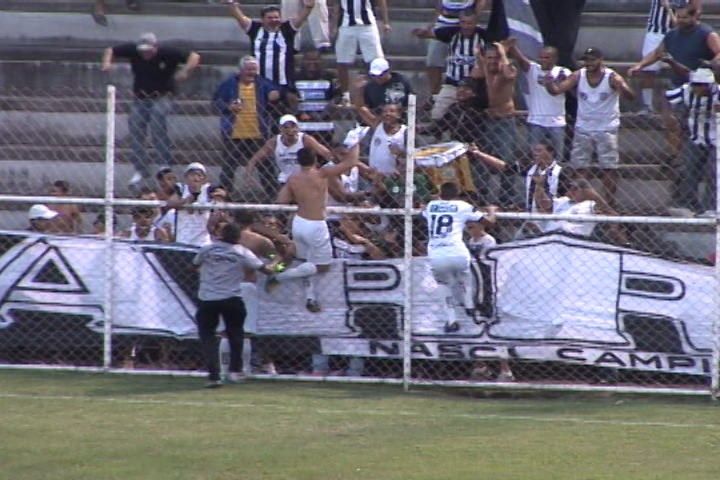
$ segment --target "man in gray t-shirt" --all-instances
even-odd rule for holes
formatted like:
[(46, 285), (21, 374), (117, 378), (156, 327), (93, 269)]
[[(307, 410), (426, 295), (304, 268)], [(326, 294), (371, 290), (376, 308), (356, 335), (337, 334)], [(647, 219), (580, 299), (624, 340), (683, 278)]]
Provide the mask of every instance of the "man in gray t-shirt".
[(240, 228), (234, 224), (228, 224), (221, 230), (220, 241), (202, 247), (192, 262), (200, 270), (200, 281), (198, 293), (199, 300), (196, 315), (199, 336), (209, 375), (206, 387), (212, 388), (221, 386), (218, 344), (216, 332), (220, 317), (222, 315), (230, 347), (229, 373), (226, 382), (239, 382), (242, 369), (242, 353), (246, 310), (241, 294), (241, 284), (244, 280), (246, 270), (257, 270), (267, 275), (273, 272), (249, 250), (239, 244), (240, 236)]
[(216, 301), (236, 297), (241, 297), (241, 291), (240, 284), (245, 281), (245, 270), (260, 270), (264, 264), (248, 249), (242, 246), (219, 241), (202, 247), (194, 259), (192, 263), (200, 268), (200, 284), (198, 294), (198, 298), (203, 301)]

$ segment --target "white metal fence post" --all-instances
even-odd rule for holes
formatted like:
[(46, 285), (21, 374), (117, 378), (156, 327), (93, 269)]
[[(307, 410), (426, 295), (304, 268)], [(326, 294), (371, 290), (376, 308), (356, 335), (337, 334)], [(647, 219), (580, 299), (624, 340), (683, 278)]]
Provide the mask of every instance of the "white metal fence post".
[(105, 161), (105, 204), (104, 208), (105, 220), (105, 229), (104, 238), (105, 242), (104, 261), (104, 271), (105, 281), (104, 298), (103, 302), (104, 320), (103, 355), (103, 366), (106, 370), (111, 368), (112, 356), (113, 281), (114, 265), (113, 259), (114, 213), (114, 186), (115, 134), (116, 106), (116, 87), (108, 84), (107, 91)]
[(409, 389), (411, 377), (411, 369), (412, 313), (413, 297), (412, 299), (413, 279), (413, 219), (414, 175), (415, 165), (412, 157), (415, 148), (416, 108), (417, 99), (416, 95), (409, 95), (407, 115), (408, 120), (406, 154), (406, 168), (404, 210), (404, 298), (403, 317), (404, 321), (403, 330), (403, 383), (405, 391)]

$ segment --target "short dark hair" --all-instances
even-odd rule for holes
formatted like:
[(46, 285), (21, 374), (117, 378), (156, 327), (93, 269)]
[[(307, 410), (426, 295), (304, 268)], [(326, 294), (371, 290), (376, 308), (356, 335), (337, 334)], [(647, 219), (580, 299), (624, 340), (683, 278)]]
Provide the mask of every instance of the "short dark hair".
[(236, 223), (242, 226), (246, 226), (251, 225), (256, 222), (256, 216), (255, 212), (247, 210), (239, 210), (233, 213), (233, 217)]
[(154, 214), (152, 207), (144, 206), (137, 206), (132, 209), (131, 214), (132, 217), (141, 216), (153, 216)]
[(241, 234), (241, 230), (237, 224), (230, 222), (223, 227), (220, 232), (220, 239), (224, 242), (232, 244), (236, 244), (239, 242)]
[(441, 185), (440, 190), (440, 198), (444, 200), (450, 200), (455, 198), (460, 194), (460, 190), (457, 184), (453, 182), (446, 182)]
[(138, 194), (138, 198), (142, 198), (142, 196), (150, 194), (155, 192), (153, 189), (147, 186), (142, 186), (139, 190)]
[(159, 182), (159, 180), (163, 180), (165, 175), (174, 171), (169, 167), (164, 167), (159, 170), (156, 174), (156, 178)]
[(559, 54), (558, 50), (556, 47), (549, 45), (546, 44), (545, 46), (544, 44), (541, 50), (546, 50), (551, 51), (554, 56), (557, 57)]
[(316, 164), (316, 157), (315, 152), (307, 148), (301, 148), (297, 153), (297, 160), (299, 164), (303, 167), (312, 166)]
[(265, 17), (265, 15), (272, 12), (276, 12), (280, 13), (281, 11), (280, 7), (276, 5), (271, 5), (262, 8), (260, 14), (261, 12), (261, 17)]
[(53, 181), (53, 186), (58, 188), (62, 190), (62, 191), (66, 193), (70, 191), (70, 186), (68, 182), (64, 180), (58, 180), (54, 182)]
[(549, 139), (545, 138), (542, 138), (536, 142), (533, 146), (535, 145), (539, 145), (544, 147), (548, 152), (554, 155), (556, 153), (555, 146)]
[[(94, 221), (93, 220), (93, 225), (95, 225), (99, 223), (105, 224), (105, 212), (100, 212), (102, 213), (98, 213)], [(118, 222), (118, 218), (116, 214), (113, 214), (113, 226), (117, 226)]]

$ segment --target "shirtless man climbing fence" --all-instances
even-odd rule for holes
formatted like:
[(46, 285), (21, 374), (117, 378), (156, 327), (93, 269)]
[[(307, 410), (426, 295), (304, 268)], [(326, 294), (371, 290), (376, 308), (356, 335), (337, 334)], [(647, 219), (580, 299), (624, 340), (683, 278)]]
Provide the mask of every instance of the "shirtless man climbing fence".
[(359, 127), (349, 132), (344, 144), (347, 149), (342, 162), (325, 168), (318, 168), (316, 164), (316, 155), (312, 150), (303, 148), (298, 151), (297, 158), (302, 170), (291, 175), (279, 193), (277, 203), (282, 204), (297, 203), (298, 210), (292, 221), (292, 234), (296, 249), (296, 257), (302, 264), (277, 274), (268, 280), (268, 290), (272, 291), (278, 282), (301, 278), (305, 280), (307, 310), (318, 313), (321, 309), (315, 297), (315, 275), (329, 270), (332, 257), (332, 251), (330, 235), (326, 221), (326, 212), (328, 193), (328, 179), (346, 173), (359, 163), (359, 143), (369, 129), (365, 127)]

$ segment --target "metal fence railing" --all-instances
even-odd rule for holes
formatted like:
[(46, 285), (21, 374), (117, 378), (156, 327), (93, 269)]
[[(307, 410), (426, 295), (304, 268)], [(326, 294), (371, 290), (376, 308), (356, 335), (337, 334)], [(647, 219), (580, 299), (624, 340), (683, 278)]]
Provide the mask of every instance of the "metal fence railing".
[[(329, 220), (334, 256), (329, 270), (308, 282), (284, 281), (278, 291), (268, 292), (262, 275), (245, 292), (256, 308), (247, 322), (246, 372), (257, 377), (512, 388), (717, 394), (720, 351), (720, 312), (716, 252), (720, 243), (717, 224), (715, 153), (684, 143), (680, 151), (669, 148), (659, 119), (623, 116), (618, 131), (582, 137), (570, 128), (544, 142), (521, 115), (498, 122), (458, 105), (442, 121), (426, 119), (412, 97), (407, 113), (386, 112), (363, 143), (362, 161), (369, 167), (331, 182)], [(290, 164), (288, 151), (304, 130), (316, 140), (300, 142), (333, 159), (342, 154), (333, 141), (342, 139), (354, 122), (328, 120), (334, 130), (319, 135), (301, 121), (298, 130), (280, 127), (280, 141), (292, 144), (272, 148), (247, 171), (266, 139), (251, 144), (222, 136), (218, 106), (180, 99), (162, 123), (146, 107), (117, 98), (111, 86), (106, 98), (47, 98), (3, 91), (0, 127), (0, 164), (9, 172), (0, 188), (0, 204), (8, 223), (0, 225), (0, 363), (3, 368), (69, 368), (148, 373), (202, 374), (203, 365), (195, 322), (198, 276), (189, 266), (197, 249), (186, 230), (202, 225), (193, 235), (211, 236), (213, 225), (239, 216), (265, 236), (289, 268), (294, 260), (291, 228), (294, 206), (275, 204), (275, 194)], [(420, 214), (448, 181), (460, 186), (460, 198), (488, 213), (498, 206), (495, 224), (469, 221), (461, 236), (471, 253), (470, 270), (443, 277), (427, 251), (450, 238), (450, 225), (428, 213), (429, 222)], [(135, 139), (127, 124), (146, 114), (148, 132), (167, 127), (168, 137)], [(191, 207), (168, 208), (168, 197), (198, 194)], [(322, 311), (309, 311), (304, 304), (309, 287), (313, 288)], [(687, 176), (695, 161), (705, 162), (689, 183)], [(399, 125), (407, 125), (407, 135), (393, 136)], [(149, 161), (169, 152), (170, 160)], [(149, 155), (138, 161), (138, 147)]]

